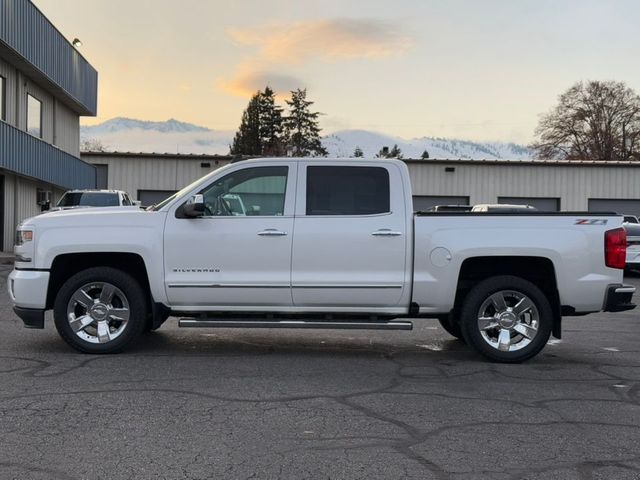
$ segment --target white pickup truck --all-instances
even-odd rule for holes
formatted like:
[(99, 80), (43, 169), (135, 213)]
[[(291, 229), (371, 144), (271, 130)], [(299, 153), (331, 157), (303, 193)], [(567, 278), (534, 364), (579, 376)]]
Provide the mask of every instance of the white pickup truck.
[(29, 328), (43, 328), (45, 310), (53, 309), (56, 328), (64, 340), (81, 352), (106, 353), (122, 350), (144, 331), (158, 328), (169, 315), (180, 316), (181, 327), (412, 329), (411, 319), (438, 318), (446, 330), (492, 360), (517, 363), (538, 354), (552, 334), (560, 338), (562, 316), (631, 309), (634, 287), (623, 285), (626, 239), (621, 216), (613, 214), (563, 213), (413, 213), (409, 173), (404, 163), (396, 160), (255, 159), (230, 164), (199, 180), (147, 211), (131, 208), (82, 209), (47, 213), (24, 221), (17, 230), (15, 267), (8, 284), (15, 311)]

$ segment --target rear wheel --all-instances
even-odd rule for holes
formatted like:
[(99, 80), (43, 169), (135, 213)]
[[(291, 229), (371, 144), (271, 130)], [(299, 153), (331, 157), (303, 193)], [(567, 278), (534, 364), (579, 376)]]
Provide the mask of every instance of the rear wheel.
[(553, 322), (553, 316), (550, 304), (544, 293), (534, 284), (519, 277), (511, 276), (497, 276), (482, 281), (472, 289), (464, 300), (461, 315), (461, 330), (466, 342), (483, 355), (495, 361), (506, 363), (516, 363), (524, 361), (536, 355), (544, 348), (551, 334)]
[(107, 267), (96, 267), (79, 272), (64, 283), (57, 295), (54, 306), (54, 316), (56, 328), (63, 339), (74, 348), (84, 353), (112, 353), (122, 350), (141, 334), (146, 324), (146, 301), (144, 291), (133, 277), (119, 270)]

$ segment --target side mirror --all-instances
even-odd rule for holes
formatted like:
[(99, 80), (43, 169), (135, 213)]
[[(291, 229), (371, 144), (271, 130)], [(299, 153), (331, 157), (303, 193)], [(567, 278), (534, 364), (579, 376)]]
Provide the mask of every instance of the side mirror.
[(183, 212), (184, 216), (191, 218), (201, 217), (205, 211), (204, 198), (202, 194), (196, 194), (191, 197), (183, 207)]

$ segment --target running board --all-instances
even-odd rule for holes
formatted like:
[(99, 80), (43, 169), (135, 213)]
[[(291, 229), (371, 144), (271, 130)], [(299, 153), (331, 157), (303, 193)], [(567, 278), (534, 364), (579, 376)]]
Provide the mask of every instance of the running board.
[(412, 322), (406, 321), (329, 321), (307, 320), (260, 320), (216, 319), (188, 319), (184, 318), (179, 320), (179, 327), (188, 328), (196, 328), (200, 327), (209, 328), (278, 328), (301, 329), (341, 329), (364, 330), (412, 330), (413, 326)]

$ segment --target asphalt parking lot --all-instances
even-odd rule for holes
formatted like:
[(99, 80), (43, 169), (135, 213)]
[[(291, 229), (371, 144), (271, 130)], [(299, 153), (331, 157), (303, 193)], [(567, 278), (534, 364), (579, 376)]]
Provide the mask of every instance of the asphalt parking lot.
[[(413, 332), (359, 332), (178, 329), (174, 318), (159, 331), (148, 335), (133, 349), (115, 356), (90, 356), (75, 353), (60, 340), (49, 317), (45, 331), (26, 330), (12, 312), (4, 285), (10, 266), (0, 266), (0, 479), (404, 479), (640, 479), (640, 310), (616, 314), (600, 314), (565, 320), (564, 340), (551, 342), (540, 356), (522, 365), (490, 364), (447, 335), (433, 320), (419, 323)], [(626, 281), (640, 287), (640, 276)]]

